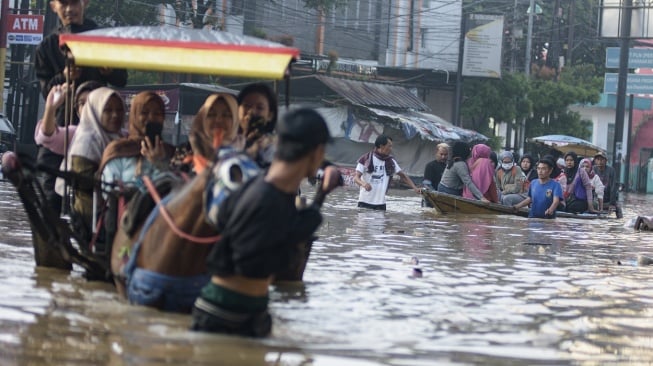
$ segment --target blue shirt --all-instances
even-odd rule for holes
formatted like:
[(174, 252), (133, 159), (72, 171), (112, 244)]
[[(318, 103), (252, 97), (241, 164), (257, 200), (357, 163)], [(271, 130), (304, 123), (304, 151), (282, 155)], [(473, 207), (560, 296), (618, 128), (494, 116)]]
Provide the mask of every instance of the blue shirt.
[(531, 199), (531, 207), (529, 211), (529, 217), (534, 218), (555, 218), (555, 210), (552, 216), (545, 216), (545, 211), (550, 207), (553, 202), (554, 197), (559, 197), (559, 199), (563, 199), (562, 189), (560, 185), (557, 181), (550, 179), (546, 183), (542, 184), (539, 179), (537, 179), (532, 181), (529, 187), (528, 195)]

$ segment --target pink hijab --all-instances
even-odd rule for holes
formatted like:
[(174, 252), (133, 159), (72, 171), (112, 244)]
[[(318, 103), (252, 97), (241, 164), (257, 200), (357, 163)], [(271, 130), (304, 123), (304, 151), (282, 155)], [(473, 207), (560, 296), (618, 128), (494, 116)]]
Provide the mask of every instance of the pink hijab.
[[(489, 146), (482, 144), (477, 144), (472, 149), (471, 156), (467, 161), (468, 166), (471, 178), (473, 182), (485, 197), (495, 202), (498, 200), (489, 198), (491, 197), (496, 197), (497, 193), (495, 192), (487, 192), (493, 187), (494, 179), (494, 169), (490, 159), (491, 149)], [(463, 187), (463, 197), (473, 199), (475, 198), (471, 192), (467, 187)]]
[(585, 158), (581, 160), (579, 164), (579, 169), (582, 168), (583, 163), (587, 163), (589, 166), (589, 172), (587, 173), (589, 178), (592, 180), (595, 174), (592, 168), (592, 162), (589, 158)]

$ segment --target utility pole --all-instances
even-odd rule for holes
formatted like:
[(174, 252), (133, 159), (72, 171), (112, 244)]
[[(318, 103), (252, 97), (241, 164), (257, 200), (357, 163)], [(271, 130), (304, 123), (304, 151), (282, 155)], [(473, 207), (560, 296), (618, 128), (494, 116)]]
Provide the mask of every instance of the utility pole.
[(5, 73), (6, 64), (7, 44), (7, 17), (9, 10), (9, 0), (0, 0), (1, 4), (0, 5), (0, 113), (2, 113), (4, 109), (4, 95)]
[(568, 34), (567, 49), (567, 53), (565, 63), (567, 65), (571, 65), (573, 61), (572, 57), (573, 51), (574, 31), (575, 27), (574, 22), (574, 0), (570, 0), (568, 14)]
[(466, 33), (465, 27), (466, 23), (464, 8), (461, 1), (460, 26), (460, 31), (459, 48), (457, 69), (456, 76), (456, 84), (454, 104), (453, 117), (452, 123), (456, 126), (462, 127), (462, 122), (460, 114), (461, 106), (462, 102), (463, 82), (462, 69), (465, 37)]
[[(530, 82), (531, 60), (532, 48), (533, 26), (533, 18), (536, 10), (535, 7), (535, 0), (530, 0), (528, 15), (528, 20), (527, 41), (525, 59), (525, 73), (527, 81)], [(521, 127), (519, 133), (520, 137), (519, 138), (520, 149), (519, 151), (520, 155), (524, 155), (526, 120), (525, 116), (522, 120)]]
[[(629, 58), (630, 30), (632, 14), (633, 0), (624, 0), (623, 4), (620, 33), (619, 32), (620, 44), (620, 51), (616, 106), (615, 117), (615, 131), (613, 151), (613, 167), (619, 176), (621, 182), (621, 167), (622, 147), (624, 124), (625, 105), (626, 101), (625, 98), (626, 94)], [(627, 164), (630, 162), (624, 162)]]
[(532, 43), (533, 23), (533, 18), (535, 11), (535, 0), (530, 0), (530, 4), (528, 14), (528, 18), (527, 41), (526, 50), (525, 59), (526, 57), (525, 64), (525, 74), (528, 80), (529, 76), (530, 78), (531, 64)]

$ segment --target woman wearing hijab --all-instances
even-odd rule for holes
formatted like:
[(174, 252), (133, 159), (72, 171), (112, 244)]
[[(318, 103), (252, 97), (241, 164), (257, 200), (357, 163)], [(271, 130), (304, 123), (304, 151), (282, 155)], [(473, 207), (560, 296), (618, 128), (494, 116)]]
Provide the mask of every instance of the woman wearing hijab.
[[(478, 188), (485, 198), (491, 202), (498, 203), (499, 201), (493, 166), (491, 160), (490, 160), (491, 148), (484, 144), (477, 144), (472, 148), (471, 157), (467, 159), (467, 163), (472, 181), (477, 188)], [(463, 197), (471, 199), (475, 198), (474, 195), (466, 185), (463, 189)]]
[[(228, 94), (211, 94), (198, 112), (191, 127), (190, 139), (193, 150), (193, 168), (199, 174), (180, 190), (164, 198), (162, 205), (172, 218), (177, 229), (194, 237), (189, 238), (178, 235), (164, 217), (155, 210), (143, 227), (137, 240), (124, 240), (120, 238), (114, 242), (112, 257), (112, 271), (116, 274), (122, 274), (126, 279), (126, 283), (116, 282), (117, 288), (133, 303), (155, 307), (165, 311), (188, 312), (203, 286), (209, 281), (210, 277), (206, 272), (206, 258), (212, 245), (198, 245), (196, 237), (206, 239), (217, 233), (213, 224), (217, 219), (219, 203), (243, 182), (258, 173), (258, 167), (250, 160), (246, 160), (244, 166), (238, 158), (245, 154), (234, 153), (237, 149), (230, 146), (236, 136), (238, 123), (235, 97)], [(210, 169), (206, 169), (214, 160), (217, 155), (221, 161)], [(233, 168), (239, 168), (238, 180), (232, 178)], [(129, 257), (125, 262), (124, 248), (128, 249)]]
[(567, 181), (567, 185), (566, 189), (563, 193), (566, 201), (566, 212), (581, 213), (586, 211), (593, 212), (598, 212), (593, 208), (592, 193), (592, 184), (586, 171), (578, 168), (577, 162), (578, 158), (576, 153), (572, 151), (564, 155), (565, 165), (564, 173), (565, 173)]
[[(104, 150), (111, 142), (124, 136), (123, 126), (125, 115), (125, 103), (117, 92), (107, 87), (101, 87), (89, 93), (87, 102), (83, 108), (81, 117), (65, 161), (62, 165), (62, 170), (73, 172), (80, 178), (72, 180), (72, 186), (74, 193), (73, 214), (79, 218), (75, 224), (80, 231), (85, 230), (82, 235), (90, 236), (93, 210), (93, 191), (95, 187), (94, 179), (98, 171)], [(57, 178), (57, 193), (63, 196), (63, 179)]]
[(474, 183), (471, 178), (469, 168), (466, 161), (470, 154), (469, 144), (461, 141), (456, 141), (453, 146), (451, 153), (451, 157), (447, 164), (438, 187), (438, 191), (449, 194), (458, 196), (462, 196), (463, 192), (463, 187), (467, 187), (476, 199), (484, 201), (488, 201), (483, 194)]
[(173, 147), (163, 142), (159, 136), (155, 136), (155, 142), (146, 137), (146, 125), (151, 124), (163, 125), (165, 117), (165, 105), (160, 96), (150, 91), (142, 91), (132, 99), (129, 117), (129, 135), (125, 138), (114, 141), (109, 144), (104, 152), (99, 171), (102, 177), (102, 183), (108, 186), (116, 182), (126, 185), (135, 184), (142, 175), (154, 176), (160, 172), (168, 169), (168, 164), (173, 152)]
[(222, 145), (229, 145), (241, 150), (244, 146), (244, 139), (238, 135), (238, 105), (233, 95), (225, 93), (215, 93), (208, 97), (198, 111), (193, 120), (189, 134), (189, 142), (183, 146), (178, 147), (172, 162), (173, 169), (195, 174), (199, 174), (214, 160), (217, 146)]
[(603, 211), (603, 204), (605, 187), (600, 178), (593, 170), (591, 160), (587, 158), (583, 158), (580, 163), (580, 168), (586, 171), (590, 180), (595, 198), (596, 198), (597, 202), (598, 211), (601, 212)]
[[(537, 172), (535, 166), (535, 161), (530, 154), (524, 154), (521, 158), (519, 163), (520, 167), (526, 178), (528, 182), (530, 182), (538, 178)], [(528, 186), (525, 190), (527, 191)]]

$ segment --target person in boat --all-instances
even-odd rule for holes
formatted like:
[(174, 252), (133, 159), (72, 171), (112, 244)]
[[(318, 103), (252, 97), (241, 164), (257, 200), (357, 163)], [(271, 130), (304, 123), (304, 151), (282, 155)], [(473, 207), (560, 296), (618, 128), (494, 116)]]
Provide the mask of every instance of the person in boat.
[(622, 210), (618, 203), (618, 190), (615, 169), (607, 165), (607, 156), (602, 152), (598, 152), (594, 157), (594, 163), (593, 170), (598, 175), (605, 187), (604, 198), (604, 202), (608, 205), (610, 210), (615, 210), (618, 218), (622, 217)]
[[(484, 197), (491, 202), (498, 203), (499, 201), (499, 196), (494, 172), (495, 172), (494, 168), (490, 159), (491, 152), (492, 152), (490, 147), (484, 144), (477, 144), (472, 148), (471, 155), (467, 160), (471, 178), (477, 188), (482, 192)], [(463, 189), (463, 197), (470, 199), (474, 198), (473, 193), (465, 186)]]
[[(243, 160), (234, 155), (232, 159), (225, 158), (223, 152), (233, 150), (230, 146), (236, 138), (238, 125), (236, 100), (231, 94), (212, 94), (207, 98), (195, 117), (191, 127), (190, 135), (194, 153), (195, 165), (198, 175), (182, 187), (164, 198), (159, 208), (152, 211), (141, 231), (126, 239), (122, 231), (117, 235), (112, 252), (112, 269), (118, 291), (127, 297), (131, 303), (154, 307), (164, 311), (189, 312), (202, 287), (208, 282), (210, 277), (206, 268), (206, 257), (217, 239), (205, 240), (219, 234), (211, 223), (214, 212), (204, 208), (205, 203), (216, 204), (245, 180), (259, 174), (259, 169), (251, 159)], [(218, 162), (214, 167), (205, 161), (217, 150)], [(238, 165), (240, 180), (233, 178), (231, 172)], [(169, 213), (168, 218), (160, 212), (162, 207)], [(228, 167), (225, 178), (223, 166)]]
[(498, 166), (498, 156), (496, 152), (495, 151), (491, 151), (490, 156), (490, 158), (489, 158), (492, 164), (493, 170), (497, 171), (496, 170)]
[(558, 204), (563, 198), (563, 193), (559, 183), (550, 178), (554, 165), (553, 161), (547, 158), (543, 158), (538, 162), (536, 170), (538, 174), (538, 179), (531, 182), (528, 193), (528, 197), (524, 200), (514, 205), (513, 208), (516, 212), (520, 208), (530, 205), (528, 218), (546, 218), (551, 219), (555, 218)]
[(438, 186), (438, 191), (449, 194), (459, 196), (463, 196), (463, 187), (467, 187), (475, 199), (487, 202), (489, 202), (472, 180), (467, 162), (467, 159), (471, 152), (468, 144), (462, 141), (458, 141), (453, 144), (451, 154), (451, 158), (449, 159), (441, 180)]
[(440, 181), (445, 168), (449, 153), (449, 145), (446, 143), (441, 143), (436, 146), (435, 153), (435, 159), (427, 164), (425, 168), (423, 184), (425, 188), (432, 190), (436, 190), (438, 185)]
[(386, 210), (386, 194), (392, 177), (396, 174), (417, 193), (421, 192), (408, 175), (403, 172), (397, 162), (391, 154), (393, 146), (393, 141), (389, 136), (383, 135), (379, 135), (375, 141), (373, 150), (363, 155), (358, 159), (354, 178), (354, 182), (360, 187), (358, 203), (358, 207), (376, 210)]
[(509, 151), (505, 151), (500, 154), (501, 164), (496, 171), (495, 175), (500, 193), (501, 201), (503, 205), (511, 206), (522, 201), (526, 198), (528, 183), (521, 167), (515, 164), (513, 154)]
[[(431, 190), (437, 190), (437, 187), (440, 181), (446, 165), (449, 153), (449, 145), (446, 143), (441, 143), (436, 146), (435, 153), (435, 159), (427, 164), (425, 168), (423, 184), (424, 188)], [(422, 199), (422, 207), (433, 207), (429, 202)]]
[(519, 163), (520, 167), (526, 178), (526, 182), (525, 190), (527, 190), (529, 183), (534, 180), (538, 178), (536, 167), (536, 162), (530, 154), (526, 153), (520, 159)]
[(128, 126), (128, 137), (110, 142), (104, 151), (99, 168), (104, 190), (110, 190), (117, 183), (124, 187), (139, 185), (139, 178), (144, 175), (155, 176), (161, 172), (169, 170), (169, 163), (175, 148), (161, 140), (161, 135), (155, 135), (155, 141), (151, 141), (146, 135), (147, 124), (156, 124), (163, 125), (165, 118), (165, 104), (159, 95), (151, 91), (143, 91), (134, 96), (131, 102)]
[[(59, 126), (56, 120), (56, 111), (64, 102), (63, 94), (67, 91), (67, 84), (53, 86), (46, 99), (43, 117), (37, 124), (35, 129), (34, 138), (37, 145), (45, 147), (56, 154), (63, 155), (65, 152), (64, 148), (66, 136), (65, 135), (66, 128)], [(77, 87), (74, 99), (74, 111), (76, 116), (81, 115), (81, 112), (90, 92), (102, 86), (100, 82), (92, 80), (83, 83)], [(68, 126), (68, 144), (72, 141), (77, 124)]]
[(599, 176), (593, 171), (592, 166), (591, 160), (587, 158), (583, 158), (580, 163), (580, 168), (585, 170), (587, 173), (591, 183), (593, 192), (593, 201), (596, 205), (598, 212), (602, 212), (604, 207), (604, 191), (605, 187), (602, 182)]
[[(42, 94), (45, 100), (54, 86), (66, 83), (66, 76), (69, 74), (73, 83), (78, 87), (88, 80), (95, 80), (104, 85), (110, 84), (117, 87), (124, 87), (127, 82), (127, 71), (123, 69), (115, 69), (91, 67), (72, 67), (69, 73), (65, 55), (60, 48), (59, 35), (63, 33), (77, 33), (95, 29), (99, 27), (93, 21), (84, 17), (85, 12), (90, 0), (50, 0), (49, 4), (52, 11), (57, 15), (61, 25), (58, 29), (45, 37), (37, 47), (35, 55), (35, 73), (39, 81)], [(61, 209), (61, 197), (54, 192), (55, 176), (45, 172), (40, 172), (39, 178), (48, 202), (55, 212), (59, 213)], [(57, 170), (63, 159), (63, 154), (55, 153), (43, 146), (38, 150), (37, 162)], [(56, 109), (56, 119), (58, 126), (64, 126), (65, 113), (62, 106)], [(71, 97), (77, 92), (71, 88), (68, 92)], [(73, 116), (72, 124), (77, 124), (76, 116)]]
[[(538, 178), (536, 167), (537, 163), (530, 154), (524, 154), (520, 159), (520, 163), (519, 165), (525, 177), (522, 189), (522, 193), (515, 195), (502, 196), (502, 204), (511, 206), (527, 198), (528, 189), (532, 181)], [(560, 175), (561, 169), (554, 165), (552, 172), (552, 178), (554, 179)], [(547, 157), (550, 161), (554, 161), (553, 156), (547, 155)], [(564, 160), (560, 160), (562, 161), (564, 166)], [(562, 206), (558, 205), (559, 209)], [(564, 201), (562, 201), (563, 205)], [(563, 190), (564, 192), (564, 185)]]
[(274, 159), (265, 175), (261, 175), (227, 198), (221, 205), (217, 224), (223, 236), (208, 255), (207, 266), (212, 276), (210, 281), (203, 289), (193, 308), (191, 330), (213, 332), (264, 338), (270, 333), (272, 322), (268, 311), (269, 287), (275, 275), (284, 269), (295, 256), (296, 244), (310, 240), (322, 221), (318, 206), (313, 205), (298, 210), (295, 204), (295, 196), (303, 179), (313, 177), (323, 162), (326, 145), (331, 139), (326, 123), (316, 111), (309, 109), (300, 109), (287, 113), (279, 124), (277, 131), (278, 140)]
[[(556, 165), (552, 172), (552, 179), (556, 180), (561, 186), (563, 193), (566, 191), (567, 181), (566, 175), (564, 170), (565, 168), (565, 160), (561, 157), (556, 160)], [(548, 158), (553, 159), (553, 156), (549, 155), (545, 155), (544, 158)], [(564, 205), (564, 201), (560, 203)]]
[[(93, 219), (93, 192), (96, 187), (95, 179), (105, 148), (113, 141), (125, 136), (126, 132), (122, 129), (125, 116), (125, 105), (123, 100), (117, 92), (107, 87), (101, 87), (94, 90), (88, 95), (88, 99), (82, 111), (79, 125), (76, 130), (68, 152), (65, 167), (62, 162), (61, 170), (74, 173), (79, 178), (72, 181), (74, 203), (72, 208), (73, 224), (80, 235), (90, 240), (91, 227)], [(57, 178), (57, 193), (64, 195), (64, 183), (62, 178)]]
[(593, 207), (592, 194), (592, 184), (586, 171), (578, 168), (578, 158), (576, 153), (572, 151), (564, 155), (565, 165), (564, 171), (566, 176), (567, 186), (564, 193), (566, 204), (566, 211), (573, 213), (581, 213), (587, 211), (594, 213), (597, 212)]

